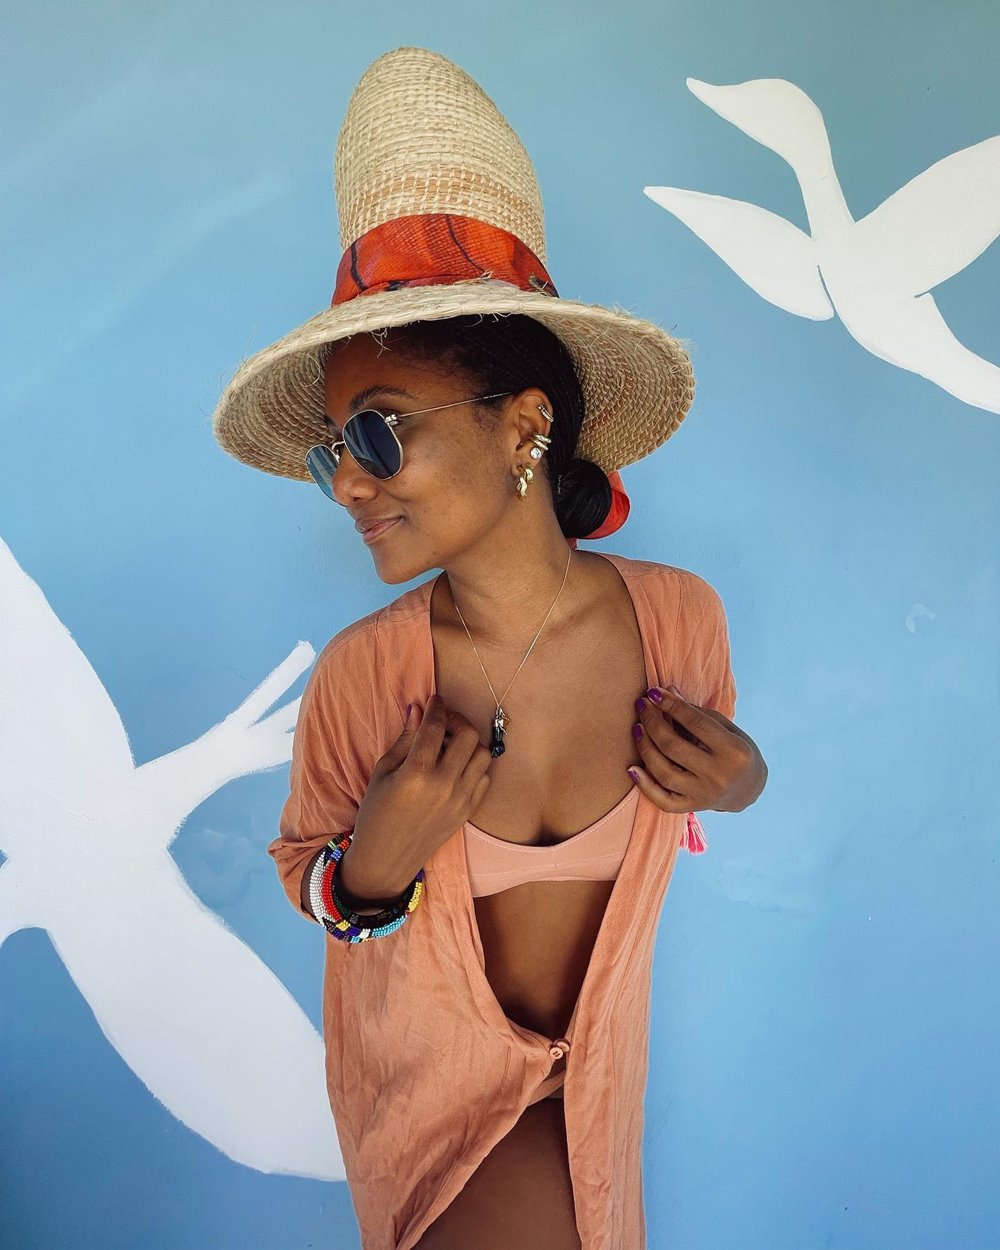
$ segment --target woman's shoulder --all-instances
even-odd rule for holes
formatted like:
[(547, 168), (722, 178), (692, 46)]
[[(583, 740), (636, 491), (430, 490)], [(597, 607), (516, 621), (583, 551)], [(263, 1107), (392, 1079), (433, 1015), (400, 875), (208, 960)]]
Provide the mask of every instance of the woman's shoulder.
[(346, 625), (330, 638), (320, 651), (314, 666), (316, 670), (328, 670), (334, 668), (346, 675), (352, 672), (370, 672), (391, 631), (397, 636), (392, 641), (397, 643), (399, 630), (418, 630), (425, 620), (433, 578), (401, 594), (387, 604)]
[(625, 577), (641, 580), (645, 583), (657, 583), (675, 593), (683, 593), (684, 598), (705, 598), (717, 593), (708, 581), (698, 573), (682, 567), (651, 560), (632, 558), (609, 552), (599, 553), (611, 561)]

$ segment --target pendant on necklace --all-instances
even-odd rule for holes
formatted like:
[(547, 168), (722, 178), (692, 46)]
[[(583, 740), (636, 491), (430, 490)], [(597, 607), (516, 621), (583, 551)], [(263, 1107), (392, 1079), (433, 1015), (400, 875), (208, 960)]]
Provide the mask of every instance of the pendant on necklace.
[(493, 721), (493, 729), (490, 747), (491, 757), (496, 758), (503, 754), (505, 750), (504, 741), (504, 735), (510, 723), (510, 719), (502, 709), (498, 708)]

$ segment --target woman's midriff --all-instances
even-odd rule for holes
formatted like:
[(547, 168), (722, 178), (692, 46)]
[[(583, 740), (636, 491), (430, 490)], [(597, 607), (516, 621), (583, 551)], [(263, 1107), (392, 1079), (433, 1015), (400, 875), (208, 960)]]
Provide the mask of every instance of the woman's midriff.
[(485, 959), (485, 974), (506, 1016), (518, 1024), (553, 1039), (565, 1035), (589, 964), (590, 957), (615, 881), (535, 881), (473, 900)]

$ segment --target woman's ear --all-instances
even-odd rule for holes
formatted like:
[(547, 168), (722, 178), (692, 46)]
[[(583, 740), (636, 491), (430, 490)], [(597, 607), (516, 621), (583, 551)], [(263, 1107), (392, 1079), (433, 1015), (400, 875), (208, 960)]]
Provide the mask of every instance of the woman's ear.
[[(547, 437), (552, 437), (550, 432), (553, 421), (547, 419), (555, 417), (552, 404), (547, 394), (539, 388), (533, 387), (524, 390), (512, 398), (512, 408), (517, 424), (519, 438), (518, 447), (522, 448), (531, 441), (533, 435), (538, 434)], [(548, 414), (548, 418), (543, 413), (542, 409)]]

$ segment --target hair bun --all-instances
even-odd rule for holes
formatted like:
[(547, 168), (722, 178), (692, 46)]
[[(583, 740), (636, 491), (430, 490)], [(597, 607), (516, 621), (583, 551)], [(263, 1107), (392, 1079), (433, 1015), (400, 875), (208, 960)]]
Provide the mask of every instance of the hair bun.
[(583, 538), (601, 526), (607, 518), (611, 509), (613, 494), (611, 484), (606, 473), (596, 463), (575, 456), (554, 484), (560, 487), (554, 494), (555, 510), (563, 534), (569, 538)]

